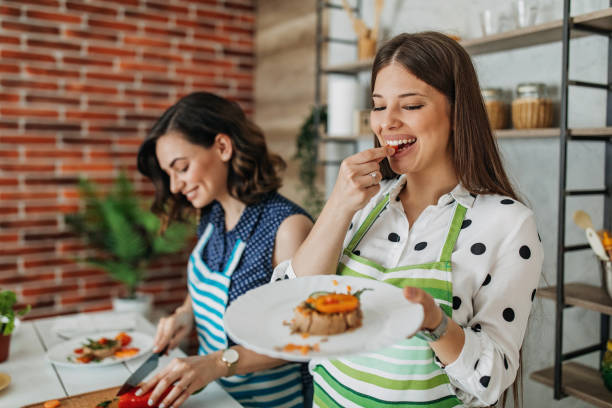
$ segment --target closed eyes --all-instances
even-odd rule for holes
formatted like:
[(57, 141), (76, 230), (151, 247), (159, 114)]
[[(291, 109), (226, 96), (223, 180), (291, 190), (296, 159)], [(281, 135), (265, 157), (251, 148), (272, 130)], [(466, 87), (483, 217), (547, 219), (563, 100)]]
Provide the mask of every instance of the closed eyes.
[[(423, 107), (424, 105), (420, 104), (422, 105), (411, 105), (403, 106), (402, 108), (406, 110), (417, 110)], [(386, 107), (382, 106), (384, 107), (373, 107), (372, 110), (375, 111), (382, 111), (386, 109)]]

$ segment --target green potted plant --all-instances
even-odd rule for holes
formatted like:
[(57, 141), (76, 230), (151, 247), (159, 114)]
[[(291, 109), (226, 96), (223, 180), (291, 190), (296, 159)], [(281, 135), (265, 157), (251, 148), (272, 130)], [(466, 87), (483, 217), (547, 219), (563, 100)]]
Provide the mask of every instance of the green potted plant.
[(318, 144), (319, 134), (316, 125), (316, 117), (318, 116), (319, 126), (325, 127), (327, 122), (327, 110), (325, 106), (318, 107), (313, 107), (310, 114), (303, 123), (297, 136), (296, 145), (297, 150), (294, 159), (300, 160), (300, 170), (299, 175), (300, 183), (304, 190), (304, 199), (303, 206), (315, 219), (321, 211), (325, 202), (324, 195), (317, 187), (316, 183), (318, 159)]
[(110, 277), (122, 283), (126, 289), (123, 297), (113, 298), (113, 308), (118, 311), (136, 311), (146, 314), (151, 310), (152, 296), (136, 292), (139, 284), (144, 280), (147, 268), (151, 262), (162, 256), (178, 252), (183, 249), (193, 228), (184, 223), (173, 223), (161, 234), (161, 220), (148, 210), (143, 199), (136, 194), (125, 174), (121, 173), (114, 183), (113, 187), (106, 195), (102, 195), (96, 185), (82, 178), (79, 183), (79, 194), (84, 203), (84, 208), (80, 212), (66, 215), (65, 220), (69, 227), (95, 249), (80, 261), (100, 268), (107, 272)]
[(10, 347), (10, 342), (11, 336), (15, 327), (15, 322), (16, 316), (23, 316), (30, 311), (30, 305), (26, 306), (24, 309), (17, 311), (14, 308), (15, 303), (17, 302), (16, 295), (13, 291), (8, 290), (0, 291), (0, 363), (6, 361), (9, 355)]

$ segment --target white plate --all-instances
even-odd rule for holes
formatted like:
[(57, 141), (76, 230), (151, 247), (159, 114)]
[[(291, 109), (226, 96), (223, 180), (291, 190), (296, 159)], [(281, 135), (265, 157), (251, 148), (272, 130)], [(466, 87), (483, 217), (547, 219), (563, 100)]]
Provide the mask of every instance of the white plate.
[[(53, 363), (58, 365), (74, 367), (91, 367), (106, 366), (120, 363), (146, 354), (152, 349), (153, 343), (153, 338), (151, 335), (139, 332), (127, 332), (128, 335), (132, 337), (132, 341), (127, 347), (135, 347), (140, 349), (138, 353), (132, 356), (122, 358), (118, 358), (113, 356), (105, 358), (99, 362), (91, 362), (86, 364), (77, 362), (76, 357), (80, 356), (74, 353), (74, 349), (81, 348), (88, 338), (95, 340), (104, 337), (113, 339), (120, 331), (116, 330), (107, 332), (91, 333), (89, 335), (71, 339), (53, 346), (47, 353), (47, 358)], [(70, 357), (74, 361), (69, 361)]]
[[(380, 349), (413, 335), (420, 328), (423, 318), (422, 305), (409, 302), (404, 298), (402, 290), (390, 284), (368, 279), (347, 276), (327, 275), (320, 275), (275, 282), (259, 287), (238, 298), (227, 308), (224, 323), (227, 334), (236, 342), (258, 353), (291, 361), (308, 361), (313, 358), (325, 357), (330, 358)], [(351, 293), (364, 288), (374, 289), (362, 294), (360, 299), (363, 316), (362, 327), (340, 334), (325, 336), (312, 335), (305, 339), (299, 334), (291, 334), (289, 326), (282, 324), (290, 321), (293, 317), (295, 307), (315, 291), (326, 291), (346, 293), (348, 284), (351, 288)], [(282, 347), (289, 343), (304, 345), (319, 344), (319, 352), (311, 351), (306, 355), (298, 353), (281, 351)], [(334, 279), (339, 285), (333, 284)]]

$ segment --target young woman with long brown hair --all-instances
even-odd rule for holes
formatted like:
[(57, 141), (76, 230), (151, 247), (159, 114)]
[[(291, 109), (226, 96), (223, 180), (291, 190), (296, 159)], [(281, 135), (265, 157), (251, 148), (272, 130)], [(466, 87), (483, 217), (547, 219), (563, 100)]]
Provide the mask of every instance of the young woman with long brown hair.
[[(171, 316), (161, 319), (154, 342), (154, 351), (173, 348), (196, 327), (199, 343), (198, 355), (174, 360), (140, 388), (140, 393), (153, 389), (150, 404), (178, 407), (195, 391), (215, 380), (245, 407), (275, 406), (280, 407), (302, 407), (309, 383), (300, 366), (260, 355), (232, 342), (226, 335), (223, 324), (223, 316), (228, 305), (245, 292), (270, 281), (274, 267), (285, 259), (291, 258), (312, 227), (312, 221), (304, 210), (276, 192), (282, 183), (277, 171), (285, 165), (281, 157), (268, 152), (263, 134), (245, 115), (238, 104), (210, 93), (198, 92), (183, 97), (163, 114), (153, 127), (138, 153), (138, 169), (155, 184), (156, 194), (152, 209), (167, 223), (182, 218), (186, 212), (197, 210), (199, 214), (198, 241), (190, 257), (187, 270), (188, 294), (183, 304)], [(162, 400), (161, 395), (171, 384), (174, 388)]]
[(380, 351), (333, 360), (313, 360), (310, 365), (315, 381), (314, 404), (327, 407), (380, 406), (483, 407), (495, 404), (505, 390), (514, 382), (519, 365), (521, 347), (533, 298), (541, 272), (543, 253), (532, 211), (521, 203), (504, 171), (479, 90), (478, 80), (469, 55), (457, 42), (439, 33), (401, 34), (383, 45), (375, 57), (371, 78), (372, 100), (371, 125), (376, 146), (343, 160), (333, 192), (313, 229), (292, 260), (280, 265), (275, 272), (299, 276), (336, 273), (386, 281), (402, 288), (407, 299), (423, 305), (424, 319), (420, 332), (411, 338)]

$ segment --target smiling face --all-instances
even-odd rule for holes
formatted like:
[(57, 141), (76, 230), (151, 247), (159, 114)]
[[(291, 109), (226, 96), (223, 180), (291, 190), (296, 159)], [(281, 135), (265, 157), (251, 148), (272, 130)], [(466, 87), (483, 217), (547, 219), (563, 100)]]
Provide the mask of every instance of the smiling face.
[(156, 156), (162, 170), (168, 174), (170, 181), (170, 191), (174, 194), (182, 194), (196, 208), (202, 208), (227, 193), (228, 164), (231, 157), (232, 147), (228, 136), (219, 134), (210, 148), (206, 148), (200, 145), (191, 143), (178, 132), (170, 132), (160, 137), (156, 144)]
[(436, 89), (418, 78), (398, 63), (392, 63), (378, 71), (373, 92), (373, 107), (370, 119), (371, 127), (381, 145), (392, 145), (398, 150), (389, 160), (391, 168), (396, 174), (419, 174), (425, 172), (447, 171), (452, 165), (452, 157), (448, 146), (451, 129), (450, 114), (450, 107), (447, 97)]

